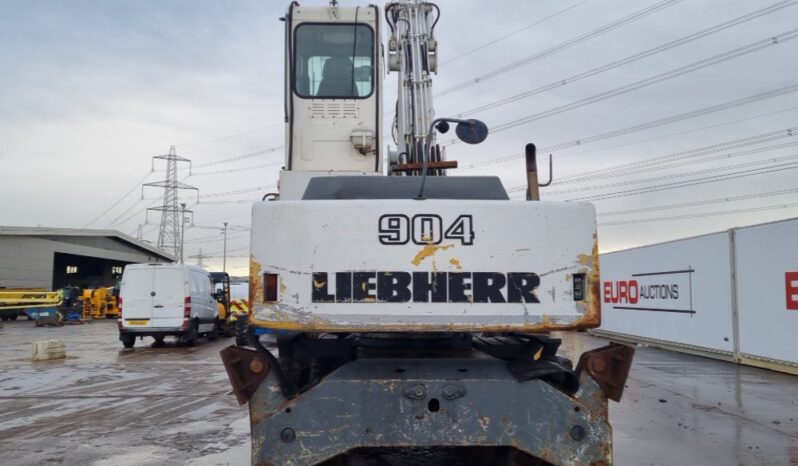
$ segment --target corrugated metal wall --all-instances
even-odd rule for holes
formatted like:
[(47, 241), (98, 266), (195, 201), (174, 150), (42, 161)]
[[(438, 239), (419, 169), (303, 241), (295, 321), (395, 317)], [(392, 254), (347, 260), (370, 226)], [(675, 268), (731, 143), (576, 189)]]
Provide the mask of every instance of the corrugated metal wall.
[(10, 236), (8, 237), (0, 237), (0, 287), (10, 288), (15, 287), (50, 288), (52, 280), (53, 264), (53, 249), (46, 242), (35, 238)]
[(140, 252), (134, 248), (105, 237), (71, 237), (69, 243), (46, 237), (0, 235), (0, 287), (51, 288), (53, 283), (54, 252), (128, 262), (146, 262), (157, 259), (146, 252)]
[(601, 255), (602, 327), (595, 332), (613, 337), (760, 366), (798, 374), (798, 240), (798, 219), (729, 230), (724, 232)]

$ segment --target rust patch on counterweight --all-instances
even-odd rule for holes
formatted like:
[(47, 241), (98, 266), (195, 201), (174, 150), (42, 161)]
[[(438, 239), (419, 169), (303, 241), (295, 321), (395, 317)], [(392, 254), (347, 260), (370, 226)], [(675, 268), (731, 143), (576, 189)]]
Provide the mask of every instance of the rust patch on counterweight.
[(251, 255), (250, 259), (249, 276), (249, 297), (250, 303), (249, 312), (251, 316), (256, 303), (263, 303), (263, 285), (261, 273), (261, 265)]

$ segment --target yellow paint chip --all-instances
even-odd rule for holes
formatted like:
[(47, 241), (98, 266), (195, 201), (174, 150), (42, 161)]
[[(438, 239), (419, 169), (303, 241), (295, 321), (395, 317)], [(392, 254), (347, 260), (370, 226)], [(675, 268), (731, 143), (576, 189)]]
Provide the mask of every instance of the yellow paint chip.
[(428, 245), (423, 248), (419, 251), (411, 262), (413, 265), (419, 266), (422, 261), (428, 257), (432, 256), (439, 250), (444, 250), (449, 249), (454, 247), (454, 244), (448, 244), (446, 245)]

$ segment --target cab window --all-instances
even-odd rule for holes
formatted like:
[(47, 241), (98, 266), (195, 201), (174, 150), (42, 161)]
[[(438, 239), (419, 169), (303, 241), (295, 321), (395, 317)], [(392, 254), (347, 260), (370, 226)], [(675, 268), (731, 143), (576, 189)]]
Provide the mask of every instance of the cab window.
[(302, 98), (366, 98), (372, 94), (374, 77), (373, 67), (374, 35), (373, 30), (368, 26), (360, 24), (301, 24), (295, 29), (294, 92)]

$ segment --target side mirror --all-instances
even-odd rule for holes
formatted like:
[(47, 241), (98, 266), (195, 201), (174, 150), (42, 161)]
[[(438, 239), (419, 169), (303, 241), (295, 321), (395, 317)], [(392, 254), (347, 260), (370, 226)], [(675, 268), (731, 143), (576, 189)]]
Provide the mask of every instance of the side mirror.
[(480, 120), (471, 119), (457, 124), (455, 132), (458, 138), (464, 142), (470, 144), (478, 144), (482, 142), (487, 138), (489, 131), (487, 126)]

